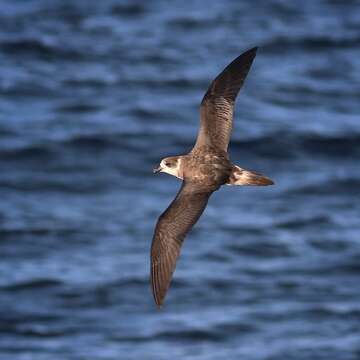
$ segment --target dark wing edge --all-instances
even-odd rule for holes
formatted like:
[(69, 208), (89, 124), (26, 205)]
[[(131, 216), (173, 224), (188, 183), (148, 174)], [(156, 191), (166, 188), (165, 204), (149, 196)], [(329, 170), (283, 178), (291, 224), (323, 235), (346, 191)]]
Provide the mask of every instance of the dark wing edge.
[(198, 220), (206, 207), (207, 203), (212, 191), (202, 190), (193, 186), (192, 184), (184, 182), (176, 197), (169, 206), (159, 218), (156, 225), (151, 247), (151, 283), (153, 295), (155, 302), (158, 307), (162, 305), (169, 287), (183, 241), (187, 234)]
[(219, 148), (226, 152), (229, 143), (232, 130), (234, 104), (237, 96), (242, 86), (249, 71), (256, 54), (258, 47), (255, 47), (242, 54), (234, 60), (213, 80), (203, 98), (201, 103), (200, 112), (200, 127), (197, 139), (194, 148), (205, 145), (208, 145)]

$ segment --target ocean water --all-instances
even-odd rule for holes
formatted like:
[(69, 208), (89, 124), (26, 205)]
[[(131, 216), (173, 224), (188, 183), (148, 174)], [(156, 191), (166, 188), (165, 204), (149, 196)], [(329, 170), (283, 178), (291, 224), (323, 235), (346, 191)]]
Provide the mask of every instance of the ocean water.
[[(0, 0), (0, 360), (128, 360), (173, 359), (210, 360), (218, 359), (277, 360), (360, 359), (360, 38), (360, 1), (287, 1), (283, 0), (255, 1), (134, 1)], [(186, 240), (164, 308), (160, 311), (155, 308), (149, 286), (149, 252), (155, 221), (176, 194), (180, 181), (164, 174), (154, 176), (151, 171), (162, 157), (186, 153), (192, 148), (198, 127), (198, 105), (210, 81), (237, 55), (254, 45), (261, 47), (236, 105), (235, 126), (230, 150), (233, 163), (264, 173), (277, 183), (272, 187), (225, 187), (213, 195), (203, 216)]]

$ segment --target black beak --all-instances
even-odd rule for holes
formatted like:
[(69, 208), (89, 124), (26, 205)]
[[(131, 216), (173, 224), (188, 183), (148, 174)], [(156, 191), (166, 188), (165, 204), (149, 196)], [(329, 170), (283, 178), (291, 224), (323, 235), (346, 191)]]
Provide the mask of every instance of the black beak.
[(162, 169), (160, 166), (158, 167), (153, 169), (153, 172), (154, 174), (160, 172)]

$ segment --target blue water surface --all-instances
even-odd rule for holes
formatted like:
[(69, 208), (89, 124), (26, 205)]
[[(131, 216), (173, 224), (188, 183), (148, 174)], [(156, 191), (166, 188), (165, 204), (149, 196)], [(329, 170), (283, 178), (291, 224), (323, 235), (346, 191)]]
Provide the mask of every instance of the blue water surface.
[[(170, 1), (0, 0), (0, 360), (166, 360), (170, 359), (211, 360), (219, 359), (276, 360), (360, 359), (360, 191), (360, 3), (355, 0), (288, 1), (284, 0), (252, 1)], [(186, 240), (164, 308), (160, 311), (154, 306), (149, 285), (149, 250), (155, 222), (180, 187), (179, 180), (165, 175), (153, 176), (152, 170), (162, 157), (187, 153), (194, 143), (199, 121), (198, 105), (210, 81), (238, 54), (258, 44), (259, 52), (236, 105), (236, 120), (230, 151), (232, 160), (243, 167), (263, 172), (277, 183), (272, 187), (227, 187), (214, 194), (202, 218)]]

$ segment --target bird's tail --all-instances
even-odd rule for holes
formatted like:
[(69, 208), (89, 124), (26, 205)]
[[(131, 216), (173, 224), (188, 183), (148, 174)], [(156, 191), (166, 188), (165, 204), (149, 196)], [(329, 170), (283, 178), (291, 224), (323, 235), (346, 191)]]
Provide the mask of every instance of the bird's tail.
[(274, 183), (272, 180), (265, 176), (256, 172), (251, 171), (240, 168), (239, 166), (233, 165), (232, 173), (231, 174), (227, 183), (225, 184), (230, 185), (249, 185), (262, 186), (273, 185)]

